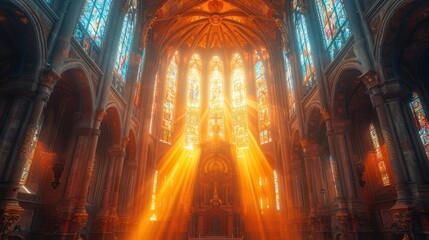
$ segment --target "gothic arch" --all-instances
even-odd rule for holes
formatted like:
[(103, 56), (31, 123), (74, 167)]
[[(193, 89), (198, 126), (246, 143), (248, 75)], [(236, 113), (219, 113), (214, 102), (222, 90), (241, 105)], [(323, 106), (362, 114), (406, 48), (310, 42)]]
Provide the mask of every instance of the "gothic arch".
[[(429, 4), (424, 1), (396, 1), (387, 8), (381, 24), (380, 31), (378, 34), (375, 42), (378, 47), (375, 51), (375, 57), (379, 64), (381, 77), (382, 80), (400, 79), (402, 76), (400, 63), (409, 41), (409, 36), (413, 34), (414, 31), (419, 30), (420, 24), (426, 22), (428, 18)], [(420, 40), (425, 40), (425, 44), (416, 47), (411, 51), (415, 51), (415, 52), (412, 58), (419, 58), (422, 51), (428, 47), (429, 36), (423, 32), (422, 32)], [(428, 28), (426, 23), (422, 31)]]
[(358, 86), (363, 83), (357, 78), (361, 75), (361, 71), (357, 62), (353, 61), (352, 63), (342, 65), (335, 74), (335, 75), (332, 87), (331, 104), (332, 118), (337, 119), (342, 119), (347, 117), (348, 104), (354, 92)]
[(111, 144), (116, 144), (120, 145), (121, 144), (122, 134), (122, 121), (119, 112), (118, 108), (114, 104), (110, 104), (110, 107), (108, 104), (106, 112), (106, 116), (102, 122), (106, 121), (106, 123), (109, 129), (109, 139)]
[[(61, 75), (63, 77), (70, 76), (74, 86), (76, 92), (78, 96), (77, 100), (78, 100), (79, 111), (81, 115), (81, 119), (89, 121), (93, 118), (95, 106), (95, 91), (92, 79), (88, 70), (81, 62), (70, 61), (64, 64)], [(55, 92), (55, 86), (54, 89)]]
[(37, 70), (43, 65), (46, 54), (45, 37), (41, 22), (33, 12), (33, 9), (30, 8), (27, 3), (20, 1), (15, 1), (14, 3), (6, 2), (2, 2), (0, 9), (0, 17), (2, 20), (0, 23), (0, 32), (3, 36), (0, 41), (2, 47), (0, 50), (0, 65), (6, 66), (6, 69), (0, 69), (0, 77), (5, 74), (10, 74), (35, 78), (37, 77)]
[(307, 108), (309, 109), (306, 114), (305, 131), (305, 139), (310, 142), (318, 142), (319, 138), (319, 132), (320, 126), (323, 122), (323, 120), (321, 114), (321, 108), (320, 104), (316, 103), (314, 103)]

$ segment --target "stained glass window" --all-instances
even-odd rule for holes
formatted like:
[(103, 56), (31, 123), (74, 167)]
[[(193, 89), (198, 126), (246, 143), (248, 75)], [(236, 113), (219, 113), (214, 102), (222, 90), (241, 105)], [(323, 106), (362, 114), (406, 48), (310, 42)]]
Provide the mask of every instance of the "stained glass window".
[(417, 92), (413, 92), (413, 96), (411, 101), (409, 104), (413, 114), (415, 124), (417, 129), (427, 157), (429, 160), (429, 125), (427, 115), (423, 107), (421, 102), (420, 97)]
[(131, 55), (131, 48), (134, 30), (134, 27), (136, 20), (135, 8), (131, 8), (125, 16), (120, 37), (120, 39), (117, 53), (116, 60), (113, 72), (114, 72), (113, 85), (119, 93), (123, 93), (125, 83), (126, 79), (126, 75), (128, 70), (129, 58)]
[(152, 134), (153, 134), (153, 123), (155, 116), (155, 110), (157, 106), (157, 102), (158, 90), (157, 86), (159, 83), (159, 74), (157, 73), (155, 77), (154, 87), (153, 91), (152, 102), (151, 112), (149, 128), (149, 133)]
[(275, 196), (276, 210), (279, 211), (280, 209), (280, 199), (279, 186), (279, 182), (278, 175), (276, 170), (273, 171), (274, 184), (275, 192)]
[(152, 214), (150, 218), (151, 221), (157, 221), (157, 216), (155, 210), (156, 212), (156, 199), (157, 193), (158, 175), (158, 171), (155, 171), (154, 177), (153, 180), (152, 192), (151, 201), (151, 206)]
[(292, 71), (289, 59), (288, 54), (285, 50), (284, 52), (285, 67), (286, 75), (286, 81), (288, 89), (288, 102), (289, 114), (292, 115), (295, 111), (295, 101), (294, 84), (292, 76)]
[(332, 156), (329, 156), (329, 161), (331, 173), (333, 185), (334, 190), (335, 194), (335, 196), (338, 196), (337, 185), (336, 180), (338, 176), (338, 169), (336, 161), (335, 162)]
[(145, 51), (143, 51), (141, 57), (141, 61), (139, 66), (138, 73), (135, 85), (134, 96), (133, 102), (135, 107), (138, 108), (139, 106), (139, 101), (141, 89), (141, 85), (143, 70), (144, 65)]
[(49, 6), (52, 2), (52, 0), (44, 0)]
[(331, 61), (335, 56), (338, 51), (339, 51), (351, 34), (350, 26), (344, 6), (343, 0), (316, 0), (316, 4), (323, 34), (324, 42), (329, 54)]
[(92, 56), (94, 51), (98, 51), (102, 43), (108, 19), (112, 2), (112, 0), (87, 0), (85, 4), (84, 8), (79, 20), (75, 34), (75, 38), (80, 44), (86, 52)]
[(222, 62), (218, 56), (214, 56), (210, 62), (210, 67), (209, 90), (209, 106), (208, 129), (208, 134), (209, 138), (218, 137), (222, 139), (224, 138), (224, 107), (223, 72), (224, 70)]
[(272, 141), (271, 126), (269, 110), (269, 105), (268, 92), (264, 66), (258, 55), (258, 59), (255, 65), (256, 87), (257, 98), (258, 104), (258, 123), (259, 127), (260, 143), (263, 144), (268, 143)]
[(303, 80), (304, 94), (308, 93), (315, 84), (316, 83), (315, 68), (313, 59), (312, 52), (308, 36), (308, 31), (306, 23), (306, 20), (304, 15), (298, 11), (294, 11), (293, 16), (296, 28), (298, 51), (300, 67)]
[(202, 69), (202, 61), (198, 54), (194, 54), (191, 59), (189, 64), (188, 81), (188, 93), (186, 115), (186, 119), (185, 142), (185, 148), (192, 149), (195, 144), (198, 144), (199, 140), (200, 116), (200, 88)]
[(31, 139), (30, 146), (30, 152), (26, 161), (24, 165), (22, 174), (20, 179), (20, 183), (21, 185), (25, 185), (27, 181), (31, 167), (36, 149), (40, 133), (41, 128), (43, 123), (44, 118), (43, 115), (42, 115), (38, 124), (35, 128), (33, 135)]
[(369, 127), (369, 130), (374, 149), (376, 154), (377, 166), (380, 173), (383, 186), (389, 186), (390, 184), (390, 180), (387, 171), (379, 141), (376, 130), (373, 123), (371, 123)]
[(244, 72), (243, 62), (239, 54), (234, 54), (232, 61), (232, 113), (233, 135), (233, 141), (235, 145), (239, 148), (247, 147), (248, 143), (248, 132), (247, 111), (247, 107), (245, 87)]
[(162, 133), (161, 141), (167, 143), (171, 144), (172, 137), (173, 123), (174, 108), (175, 104), (176, 92), (176, 87), (178, 72), (177, 52), (172, 58), (169, 65), (167, 72), (165, 87), (165, 91), (163, 111), (161, 127)]

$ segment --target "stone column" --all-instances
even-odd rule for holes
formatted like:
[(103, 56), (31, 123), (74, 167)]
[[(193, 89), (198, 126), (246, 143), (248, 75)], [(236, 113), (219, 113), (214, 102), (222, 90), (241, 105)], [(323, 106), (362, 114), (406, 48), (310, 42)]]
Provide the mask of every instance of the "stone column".
[(376, 73), (370, 72), (361, 76), (367, 88), (373, 105), (377, 112), (383, 136), (385, 142), (395, 181), (395, 187), (397, 195), (396, 203), (391, 209), (393, 221), (404, 234), (404, 239), (414, 239), (413, 232), (416, 228), (412, 222), (420, 223), (420, 228), (425, 229), (428, 224), (421, 223), (421, 219), (427, 218), (427, 214), (418, 205), (425, 205), (427, 191), (427, 187), (424, 183), (422, 174), (410, 134), (408, 131), (407, 122), (404, 116), (409, 109), (403, 109), (401, 102), (403, 98), (407, 96), (408, 91), (400, 81), (396, 80), (388, 81), (381, 83)]

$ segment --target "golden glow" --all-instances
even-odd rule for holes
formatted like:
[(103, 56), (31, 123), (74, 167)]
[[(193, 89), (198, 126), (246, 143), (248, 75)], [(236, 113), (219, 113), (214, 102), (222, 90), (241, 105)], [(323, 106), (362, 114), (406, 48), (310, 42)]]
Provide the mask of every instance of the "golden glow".
[(202, 61), (198, 54), (194, 54), (191, 59), (189, 64), (188, 81), (188, 94), (186, 114), (185, 144), (185, 148), (192, 149), (194, 145), (198, 144), (199, 140), (200, 118), (200, 85), (202, 77), (201, 75), (202, 67)]
[(388, 175), (380, 145), (376, 130), (373, 123), (371, 123), (369, 127), (370, 134), (375, 152), (376, 156), (378, 169), (380, 174), (383, 186), (389, 186), (390, 184), (390, 179)]
[(210, 76), (209, 85), (210, 83), (209, 92), (209, 111), (208, 128), (208, 132), (209, 138), (213, 138), (216, 135), (223, 140), (225, 131), (224, 116), (224, 89), (223, 74), (223, 64), (218, 56), (214, 56), (210, 62)]

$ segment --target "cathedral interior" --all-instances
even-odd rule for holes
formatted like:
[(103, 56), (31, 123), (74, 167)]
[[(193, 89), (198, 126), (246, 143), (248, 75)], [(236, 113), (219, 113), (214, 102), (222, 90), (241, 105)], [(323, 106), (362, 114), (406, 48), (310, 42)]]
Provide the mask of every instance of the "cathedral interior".
[(0, 0), (0, 239), (41, 240), (206, 240), (412, 240), (429, 239), (429, 115), (429, 0), (99, 0)]

